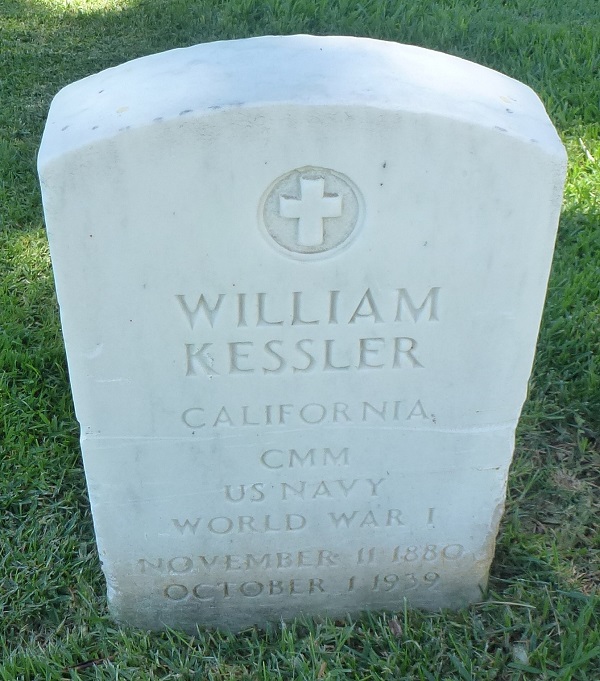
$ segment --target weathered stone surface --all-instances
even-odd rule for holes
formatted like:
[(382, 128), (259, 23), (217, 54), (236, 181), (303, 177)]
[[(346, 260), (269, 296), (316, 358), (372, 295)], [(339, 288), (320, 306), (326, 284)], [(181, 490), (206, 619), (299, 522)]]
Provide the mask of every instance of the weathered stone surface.
[(235, 629), (304, 613), (336, 615), (370, 608), (425, 607), (458, 607), (481, 598), (493, 552), (517, 421), (525, 397), (551, 260), (565, 170), (565, 152), (538, 98), (528, 87), (488, 69), (436, 52), (364, 39), (296, 36), (206, 44), (136, 60), (68, 86), (53, 101), (39, 157), (46, 219), (89, 491), (111, 610), (120, 621), (147, 628), (173, 627), (193, 630), (197, 623)]

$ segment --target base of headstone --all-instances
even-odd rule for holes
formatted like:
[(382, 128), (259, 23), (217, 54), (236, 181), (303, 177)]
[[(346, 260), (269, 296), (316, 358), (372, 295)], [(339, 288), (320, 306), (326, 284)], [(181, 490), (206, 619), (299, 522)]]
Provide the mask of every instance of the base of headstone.
[[(511, 432), (507, 429), (476, 433), (404, 433), (391, 452), (389, 438), (346, 427), (343, 433), (325, 429), (325, 441), (348, 441), (348, 448), (292, 450), (290, 459), (289, 436), (270, 436), (268, 450), (242, 440), (231, 452), (223, 452), (218, 469), (210, 466), (212, 454), (187, 440), (155, 442), (134, 440), (84, 441), (86, 471), (90, 485), (100, 555), (107, 580), (110, 608), (116, 619), (148, 630), (166, 626), (193, 631), (198, 623), (234, 629), (293, 617), (298, 614), (339, 616), (363, 610), (397, 608), (403, 604), (424, 609), (457, 608), (482, 600), (504, 501), (506, 475), (511, 455)], [(136, 528), (156, 528), (152, 537)], [(437, 452), (447, 453), (442, 467)], [(227, 494), (229, 502), (225, 510), (221, 499)]]

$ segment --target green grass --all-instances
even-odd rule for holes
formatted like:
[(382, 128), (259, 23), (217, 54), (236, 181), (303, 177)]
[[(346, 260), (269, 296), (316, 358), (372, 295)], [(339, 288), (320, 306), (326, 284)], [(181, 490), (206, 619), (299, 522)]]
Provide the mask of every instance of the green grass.
[[(233, 679), (488, 680), (600, 680), (598, 499), (600, 410), (600, 204), (600, 1), (592, 0), (213, 0), (0, 0), (0, 432), (0, 680), (75, 679)], [(350, 622), (298, 622), (263, 633), (251, 630), (236, 636), (205, 632), (191, 637), (172, 632), (154, 635), (117, 628), (106, 615), (104, 587), (96, 554), (67, 375), (35, 169), (35, 158), (50, 99), (64, 84), (140, 55), (211, 40), (298, 32), (371, 36), (430, 47), (488, 65), (531, 85), (542, 98), (569, 151), (569, 173), (553, 271), (530, 392), (521, 423), (509, 492), (487, 601), (458, 613), (424, 614), (417, 611), (367, 615)]]

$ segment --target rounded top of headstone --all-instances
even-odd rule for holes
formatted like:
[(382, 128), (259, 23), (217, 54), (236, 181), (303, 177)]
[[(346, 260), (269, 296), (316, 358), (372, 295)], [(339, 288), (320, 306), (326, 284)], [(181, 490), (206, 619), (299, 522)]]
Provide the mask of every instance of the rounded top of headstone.
[(296, 35), (292, 36), (271, 36), (201, 44), (139, 58), (68, 85), (53, 100), (40, 151), (40, 166), (57, 156), (134, 128), (180, 118), (214, 115), (228, 109), (274, 105), (337, 106), (359, 106), (434, 115), (449, 117), (479, 126), (497, 128), (499, 132), (538, 144), (549, 153), (564, 155), (564, 150), (539, 98), (528, 86), (495, 71), (456, 57), (418, 47), (371, 39), (349, 37)]

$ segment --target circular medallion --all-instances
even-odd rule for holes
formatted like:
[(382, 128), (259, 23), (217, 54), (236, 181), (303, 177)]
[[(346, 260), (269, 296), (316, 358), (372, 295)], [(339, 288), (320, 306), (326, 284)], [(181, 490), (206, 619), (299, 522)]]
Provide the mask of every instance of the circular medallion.
[(329, 255), (347, 246), (356, 233), (362, 217), (362, 198), (358, 189), (347, 176), (330, 169), (309, 166), (293, 170), (275, 180), (265, 193), (261, 202), (260, 217), (267, 236), (279, 250), (292, 257)]

